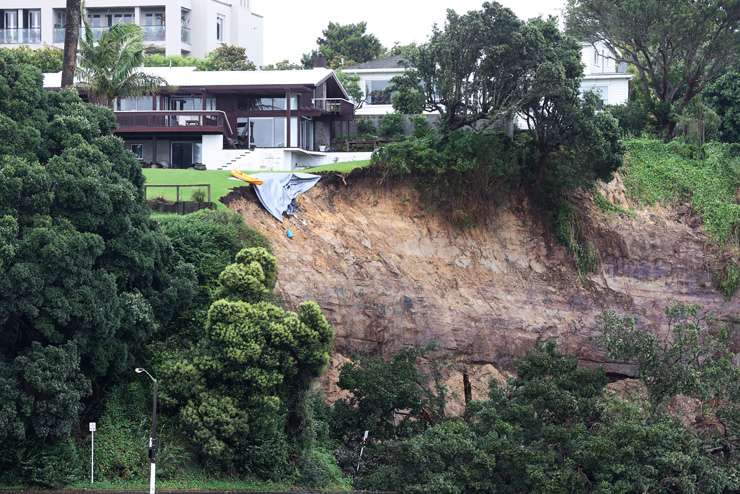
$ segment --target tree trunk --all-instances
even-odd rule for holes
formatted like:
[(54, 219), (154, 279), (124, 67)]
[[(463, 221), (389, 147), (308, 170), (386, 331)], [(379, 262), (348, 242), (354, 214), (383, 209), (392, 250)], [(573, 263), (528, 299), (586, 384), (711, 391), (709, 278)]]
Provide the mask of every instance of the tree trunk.
[(64, 48), (64, 56), (61, 87), (63, 88), (73, 86), (76, 67), (76, 60), (80, 31), (81, 9), (81, 0), (66, 0), (66, 18)]

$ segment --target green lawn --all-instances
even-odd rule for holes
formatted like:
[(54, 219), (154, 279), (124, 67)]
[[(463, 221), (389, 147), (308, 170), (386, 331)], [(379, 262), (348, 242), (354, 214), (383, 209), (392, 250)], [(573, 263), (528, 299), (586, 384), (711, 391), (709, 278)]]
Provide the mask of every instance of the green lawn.
[[(229, 171), (201, 171), (189, 169), (144, 169), (143, 172), (145, 176), (147, 185), (178, 185), (209, 184), (211, 188), (211, 200), (221, 207), (226, 207), (219, 202), (219, 198), (225, 196), (235, 187), (246, 186), (244, 182), (231, 178)], [(147, 199), (154, 199), (160, 197), (173, 201), (177, 198), (175, 188), (149, 188), (147, 192)], [(180, 189), (181, 195), (181, 200), (190, 200), (193, 193), (198, 188), (186, 188)]]
[[(226, 207), (218, 200), (227, 194), (234, 188), (245, 186), (244, 182), (232, 178), (229, 171), (206, 170), (202, 171), (190, 169), (143, 169), (147, 185), (182, 185), (209, 184), (211, 188), (211, 201), (217, 203), (219, 208)], [(327, 172), (348, 173), (355, 169), (369, 166), (370, 160), (359, 160), (350, 162), (331, 164), (301, 170), (308, 173), (319, 172)], [(172, 201), (176, 200), (176, 190), (172, 188), (148, 188), (147, 199), (154, 199), (160, 197)], [(198, 188), (194, 187), (180, 188), (181, 200), (191, 200), (192, 195)], [(261, 173), (248, 171), (245, 173)]]
[(370, 165), (370, 160), (356, 160), (358, 161), (353, 161), (319, 166), (302, 170), (307, 173), (322, 172), (329, 172), (348, 173), (357, 168), (364, 168)]

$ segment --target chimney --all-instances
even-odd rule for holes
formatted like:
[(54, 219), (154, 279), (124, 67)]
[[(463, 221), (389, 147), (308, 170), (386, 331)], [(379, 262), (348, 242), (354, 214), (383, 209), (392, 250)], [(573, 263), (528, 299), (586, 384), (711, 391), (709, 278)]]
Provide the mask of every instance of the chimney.
[(327, 66), (327, 58), (322, 55), (316, 55), (312, 60), (312, 64), (313, 68), (326, 68)]

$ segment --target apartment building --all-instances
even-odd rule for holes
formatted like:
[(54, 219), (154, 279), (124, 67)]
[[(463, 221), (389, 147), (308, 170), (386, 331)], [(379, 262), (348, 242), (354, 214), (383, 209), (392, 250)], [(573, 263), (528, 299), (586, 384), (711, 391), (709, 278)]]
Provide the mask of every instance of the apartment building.
[[(116, 24), (133, 23), (141, 26), (150, 51), (159, 52), (168, 55), (181, 55), (203, 57), (223, 43), (246, 47), (248, 58), (258, 66), (263, 64), (263, 20), (261, 16), (253, 12), (250, 0), (85, 0), (87, 16), (94, 35), (98, 37)], [(0, 47), (11, 47), (21, 45), (36, 47), (46, 45), (62, 47), (66, 20), (65, 0), (0, 0)]]

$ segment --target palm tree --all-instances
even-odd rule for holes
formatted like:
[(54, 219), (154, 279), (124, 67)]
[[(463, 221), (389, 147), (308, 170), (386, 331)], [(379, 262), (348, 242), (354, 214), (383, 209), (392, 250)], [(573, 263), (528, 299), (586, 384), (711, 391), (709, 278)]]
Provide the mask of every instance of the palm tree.
[(66, 0), (66, 13), (63, 64), (61, 87), (68, 87), (74, 85), (77, 51), (79, 39), (79, 32), (81, 13), (81, 0)]
[(85, 19), (85, 36), (81, 43), (79, 66), (79, 86), (87, 92), (93, 102), (103, 106), (111, 106), (116, 97), (151, 95), (167, 82), (160, 77), (150, 75), (138, 70), (144, 63), (144, 50), (143, 31), (139, 26), (132, 24), (122, 24), (116, 25), (102, 35), (99, 41), (95, 42), (93, 31)]

